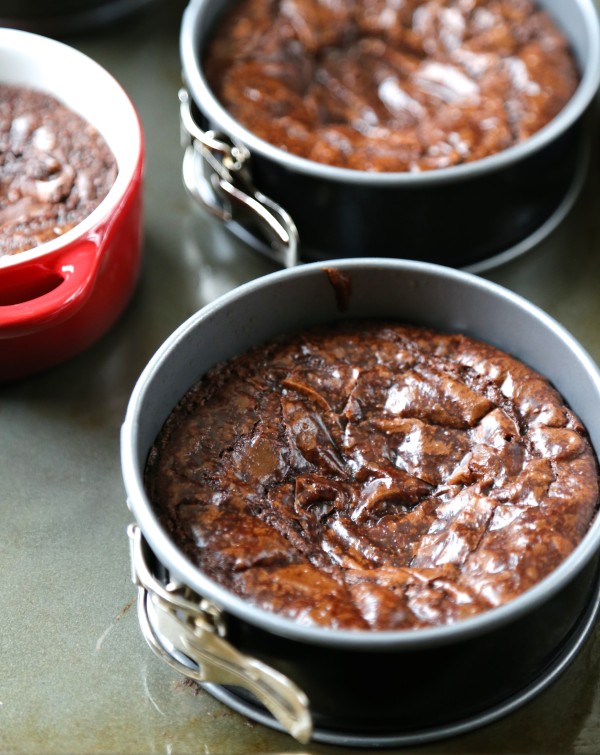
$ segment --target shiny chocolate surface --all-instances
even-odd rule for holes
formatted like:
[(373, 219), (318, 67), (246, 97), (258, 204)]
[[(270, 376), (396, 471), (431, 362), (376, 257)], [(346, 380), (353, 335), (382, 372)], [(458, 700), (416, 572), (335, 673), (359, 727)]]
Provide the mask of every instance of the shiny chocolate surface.
[(577, 88), (579, 73), (568, 43), (548, 15), (530, 0), (497, 0), (493, 3), (447, 0), (434, 2), (379, 0), (368, 2), (323, 3), (312, 0), (242, 0), (231, 5), (214, 30), (203, 58), (207, 80), (219, 100), (236, 120), (265, 141), (301, 157), (329, 165), (367, 171), (424, 171), (458, 165), (492, 155), (528, 138), (558, 114)]
[(63, 234), (87, 217), (102, 201), (114, 183), (117, 173), (116, 159), (103, 138), (93, 126), (54, 97), (43, 91), (26, 87), (0, 85), (0, 255), (13, 254), (34, 248)]
[(305, 624), (343, 629), (413, 629), (451, 624), (511, 601), (556, 568), (583, 537), (598, 506), (598, 464), (582, 424), (547, 381), (517, 359), (474, 338), (388, 323), (363, 322), (307, 331), (274, 340), (214, 368), (174, 409), (151, 451), (146, 476), (150, 499), (174, 539), (205, 574), (257, 606)]

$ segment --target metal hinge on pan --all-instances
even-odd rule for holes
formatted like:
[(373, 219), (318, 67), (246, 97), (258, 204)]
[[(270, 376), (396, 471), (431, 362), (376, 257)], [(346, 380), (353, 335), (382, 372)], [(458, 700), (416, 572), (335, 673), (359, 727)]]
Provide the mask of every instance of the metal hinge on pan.
[(138, 590), (138, 615), (143, 635), (154, 652), (169, 665), (187, 677), (198, 681), (242, 687), (255, 695), (290, 735), (304, 743), (309, 741), (312, 731), (312, 723), (306, 696), (290, 679), (256, 659), (240, 653), (225, 639), (226, 629), (220, 608), (199, 596), (186, 586), (174, 581), (161, 581), (154, 574), (149, 564), (152, 554), (138, 525), (133, 524), (128, 527), (131, 555), (132, 579)]
[(234, 143), (227, 135), (213, 131), (203, 131), (194, 120), (190, 97), (186, 89), (182, 87), (179, 92), (182, 143), (185, 148), (183, 163), (183, 181), (186, 189), (195, 201), (224, 222), (234, 221), (243, 227), (258, 227), (267, 242), (265, 246), (270, 257), (286, 268), (295, 266), (298, 262), (298, 235), (296, 227), (290, 215), (276, 203), (254, 188), (247, 169), (250, 153), (244, 145)]

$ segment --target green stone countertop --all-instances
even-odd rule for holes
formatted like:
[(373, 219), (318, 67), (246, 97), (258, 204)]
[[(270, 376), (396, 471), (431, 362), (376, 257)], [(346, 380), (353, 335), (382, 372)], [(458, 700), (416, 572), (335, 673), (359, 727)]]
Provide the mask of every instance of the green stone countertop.
[[(96, 59), (122, 83), (139, 110), (146, 134), (145, 233), (143, 273), (129, 308), (109, 334), (80, 356), (45, 373), (0, 388), (0, 500), (3, 519), (0, 536), (0, 755), (69, 753), (207, 755), (365, 752), (324, 745), (302, 746), (288, 736), (252, 722), (195, 688), (152, 654), (141, 636), (135, 608), (136, 592), (131, 582), (126, 528), (130, 521), (120, 470), (119, 431), (133, 385), (151, 355), (176, 326), (203, 305), (237, 285), (275, 269), (271, 262), (245, 249), (222, 228), (191, 205), (182, 188), (177, 91), (180, 83), (178, 36), (184, 0), (157, 1), (123, 23), (64, 40)], [(595, 156), (583, 192), (565, 221), (549, 237), (524, 256), (485, 275), (530, 299), (561, 321), (600, 362), (600, 173)], [(600, 753), (600, 626), (596, 628), (581, 653), (558, 680), (534, 700), (507, 717), (466, 735), (429, 745), (386, 752), (451, 753)]]

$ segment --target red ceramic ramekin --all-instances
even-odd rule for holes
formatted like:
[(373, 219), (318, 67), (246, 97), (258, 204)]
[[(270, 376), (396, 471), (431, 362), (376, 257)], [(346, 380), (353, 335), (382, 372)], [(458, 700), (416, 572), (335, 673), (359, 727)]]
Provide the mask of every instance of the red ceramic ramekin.
[(0, 381), (7, 381), (34, 373), (59, 363), (85, 349), (113, 324), (128, 302), (138, 276), (141, 258), (142, 214), (142, 186), (144, 155), (144, 138), (139, 117), (130, 99), (117, 81), (96, 62), (73, 48), (52, 39), (13, 29), (0, 29), (0, 83), (20, 85), (45, 91), (82, 116), (100, 132), (116, 157), (118, 169), (116, 181), (105, 198), (87, 218), (61, 236), (30, 250), (0, 258)]

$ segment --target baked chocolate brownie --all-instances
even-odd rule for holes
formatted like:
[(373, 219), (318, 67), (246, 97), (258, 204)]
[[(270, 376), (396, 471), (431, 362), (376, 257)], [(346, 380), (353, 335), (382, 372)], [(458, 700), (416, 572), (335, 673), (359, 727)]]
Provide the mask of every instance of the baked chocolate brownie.
[(87, 217), (104, 198), (115, 181), (117, 173), (116, 159), (103, 138), (91, 124), (49, 94), (25, 87), (0, 84), (0, 255), (10, 255), (36, 247), (63, 234)]
[(254, 605), (310, 625), (371, 630), (406, 629), (450, 624), (509, 602), (554, 570), (583, 538), (596, 512), (599, 499), (598, 464), (584, 427), (549, 382), (520, 361), (490, 345), (459, 334), (447, 334), (392, 323), (350, 322), (279, 338), (211, 369), (185, 396), (166, 421), (149, 456), (144, 479), (149, 497), (170, 537), (205, 574)]
[(424, 171), (452, 166), (486, 157), (528, 138), (555, 117), (570, 99), (581, 78), (568, 43), (550, 17), (530, 0), (346, 0), (340, 3), (323, 0), (238, 0), (221, 20), (207, 46), (203, 64), (208, 83), (221, 103), (243, 126), (271, 144), (310, 160), (363, 171)]

